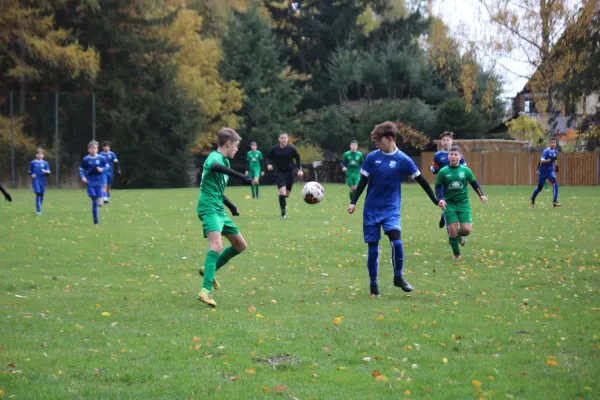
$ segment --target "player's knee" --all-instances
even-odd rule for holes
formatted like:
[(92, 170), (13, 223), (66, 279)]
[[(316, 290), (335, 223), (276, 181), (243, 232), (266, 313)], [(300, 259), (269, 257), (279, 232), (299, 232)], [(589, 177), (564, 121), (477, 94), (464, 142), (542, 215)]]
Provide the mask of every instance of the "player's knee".
[(461, 227), (461, 235), (464, 236), (468, 236), (471, 232), (471, 228), (469, 227)]
[(545, 185), (542, 184), (538, 184), (537, 188), (539, 191), (543, 190), (543, 186)]
[(401, 240), (401, 232), (398, 230), (395, 229), (385, 232), (386, 235), (389, 239), (391, 241)]
[(221, 253), (223, 249), (223, 246), (221, 242), (212, 242), (211, 240), (210, 245), (210, 250), (215, 251), (213, 252)]
[(239, 253), (241, 253), (247, 249), (247, 244), (245, 240), (243, 239), (241, 239), (235, 243), (234, 246), (235, 250)]
[(367, 243), (369, 248), (370, 249), (374, 248), (378, 248), (379, 244), (378, 240), (373, 242), (369, 242)]

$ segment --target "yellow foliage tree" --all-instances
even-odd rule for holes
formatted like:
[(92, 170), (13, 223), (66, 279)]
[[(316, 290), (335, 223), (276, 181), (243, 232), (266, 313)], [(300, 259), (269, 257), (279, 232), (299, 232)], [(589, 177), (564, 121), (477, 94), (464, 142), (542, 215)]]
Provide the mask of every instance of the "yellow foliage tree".
[(99, 55), (94, 49), (85, 49), (65, 29), (57, 29), (55, 25), (52, 8), (62, 2), (38, 1), (26, 6), (23, 1), (13, 0), (2, 0), (0, 4), (0, 56), (0, 74), (11, 77), (23, 77), (37, 81), (45, 70), (60, 70), (67, 73), (74, 78), (82, 76), (89, 79), (95, 78), (100, 68)]
[(235, 129), (239, 126), (239, 119), (236, 112), (242, 109), (244, 98), (243, 92), (235, 81), (224, 81), (221, 77), (219, 71), (219, 65), (222, 59), (222, 53), (217, 39), (204, 39), (199, 34), (203, 19), (196, 11), (189, 9), (181, 9), (175, 21), (167, 29), (167, 38), (170, 44), (178, 48), (172, 59), (178, 69), (177, 84), (188, 98), (198, 104), (199, 111), (203, 118), (203, 131), (199, 132), (198, 139), (195, 143), (193, 151), (203, 154), (210, 151), (214, 143), (214, 135), (221, 126), (228, 126)]

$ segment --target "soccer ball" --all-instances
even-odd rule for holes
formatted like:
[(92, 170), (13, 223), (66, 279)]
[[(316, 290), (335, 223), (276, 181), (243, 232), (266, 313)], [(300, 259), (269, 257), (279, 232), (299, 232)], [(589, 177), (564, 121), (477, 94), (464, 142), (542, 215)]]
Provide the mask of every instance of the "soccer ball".
[(305, 184), (301, 192), (302, 197), (307, 204), (316, 204), (320, 202), (324, 199), (324, 188), (317, 182), (313, 181)]

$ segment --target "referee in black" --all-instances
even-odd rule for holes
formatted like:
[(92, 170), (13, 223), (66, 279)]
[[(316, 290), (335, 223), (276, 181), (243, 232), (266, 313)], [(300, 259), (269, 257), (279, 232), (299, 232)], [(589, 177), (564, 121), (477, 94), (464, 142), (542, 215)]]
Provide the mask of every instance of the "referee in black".
[(289, 138), (287, 133), (280, 133), (278, 140), (278, 144), (273, 146), (268, 153), (267, 162), (267, 168), (269, 172), (275, 170), (276, 176), (276, 182), (279, 192), (279, 200), (281, 211), (281, 216), (283, 219), (287, 218), (286, 211), (286, 198), (290, 196), (294, 181), (294, 173), (297, 169), (297, 176), (302, 178), (303, 174), (300, 156), (296, 148), (292, 145), (288, 143)]

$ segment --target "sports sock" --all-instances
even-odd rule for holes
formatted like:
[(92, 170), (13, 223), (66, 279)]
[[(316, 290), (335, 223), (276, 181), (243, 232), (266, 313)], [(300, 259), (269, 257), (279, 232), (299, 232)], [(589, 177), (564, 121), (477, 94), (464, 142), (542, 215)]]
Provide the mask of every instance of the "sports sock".
[(222, 267), (232, 258), (239, 254), (239, 253), (233, 246), (229, 246), (220, 253), (216, 262), (216, 269), (217, 271)]
[(36, 195), (35, 203), (36, 207), (36, 212), (41, 212), (41, 204), (40, 197), (37, 193)]
[(99, 223), (98, 218), (98, 205), (97, 200), (96, 198), (92, 198), (92, 213), (94, 224), (98, 224)]
[(282, 213), (285, 213), (286, 205), (286, 196), (284, 195), (279, 195), (279, 200), (280, 206)]
[(548, 184), (546, 180), (544, 183), (544, 190), (548, 190)]
[(253, 199), (255, 196), (255, 186), (253, 183), (251, 186), (251, 192)]
[(402, 277), (403, 266), (404, 258), (403, 244), (401, 240), (391, 240), (392, 250), (392, 261), (394, 269), (394, 277)]
[(379, 248), (378, 244), (373, 245), (369, 244), (368, 250), (367, 265), (370, 280), (370, 284), (377, 284), (378, 276), (378, 268)]
[(259, 184), (256, 184), (255, 187), (256, 195), (258, 198), (259, 194)]
[(457, 237), (449, 237), (449, 242), (452, 248), (452, 250), (454, 255), (460, 255), (459, 240), (459, 238)]
[(553, 202), (558, 202), (559, 189), (558, 182), (554, 182), (552, 183), (553, 189)]
[(539, 193), (540, 193), (542, 189), (540, 187), (536, 187), (533, 192), (531, 198), (532, 200), (536, 200), (535, 199)]
[(204, 288), (208, 290), (212, 290), (212, 284), (215, 276), (216, 270), (216, 264), (220, 254), (215, 251), (209, 250), (206, 255), (205, 261), (204, 268), (203, 289)]

